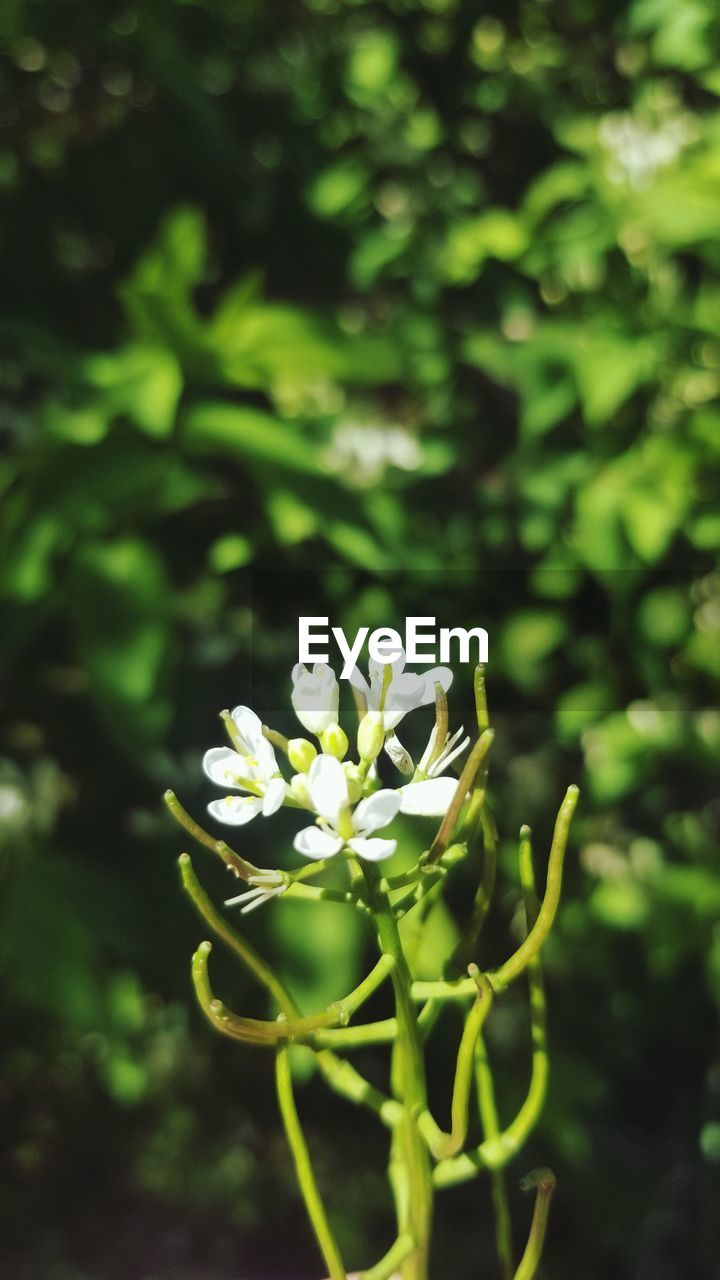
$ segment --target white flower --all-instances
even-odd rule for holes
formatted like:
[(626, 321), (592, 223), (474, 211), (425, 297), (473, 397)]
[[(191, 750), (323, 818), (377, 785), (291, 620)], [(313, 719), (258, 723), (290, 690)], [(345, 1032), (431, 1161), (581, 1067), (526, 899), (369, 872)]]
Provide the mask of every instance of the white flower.
[(293, 689), (291, 697), (294, 710), (303, 727), (317, 736), (337, 722), (339, 702), (339, 686), (333, 670), (325, 664), (315, 663), (311, 672), (301, 663), (297, 663), (292, 671)]
[(415, 773), (422, 779), (434, 778), (443, 773), (457, 756), (467, 747), (470, 741), (469, 736), (462, 737), (464, 731), (462, 726), (451, 736), (446, 732), (443, 746), (436, 758), (432, 760), (437, 734), (437, 724), (432, 730), (426, 747), (415, 772), (411, 756), (394, 732), (390, 734), (385, 744), (385, 751), (399, 771), (407, 775)]
[[(369, 682), (355, 666), (349, 680), (366, 698), (368, 710), (382, 713), (385, 732), (393, 730), (408, 712), (435, 701), (435, 684), (439, 683), (446, 693), (452, 683), (453, 673), (449, 668), (437, 666), (421, 674), (405, 672), (405, 654), (403, 650), (392, 664), (382, 664), (371, 659), (369, 663)], [(386, 675), (388, 665), (392, 670)]]
[(335, 856), (346, 844), (361, 858), (371, 861), (380, 861), (394, 854), (397, 842), (393, 839), (369, 838), (371, 834), (392, 822), (400, 810), (401, 796), (397, 791), (381, 790), (364, 799), (352, 811), (347, 776), (340, 762), (332, 756), (320, 755), (313, 761), (308, 774), (308, 788), (313, 808), (319, 817), (319, 824), (305, 828), (295, 836), (294, 848), (308, 858), (317, 859)]
[(228, 825), (244, 825), (261, 812), (266, 817), (276, 812), (283, 803), (288, 788), (279, 771), (272, 744), (263, 736), (261, 720), (249, 707), (235, 707), (232, 713), (237, 750), (227, 747), (212, 748), (205, 753), (202, 765), (207, 776), (219, 785), (250, 794), (244, 795), (230, 795), (210, 803), (208, 809), (211, 816)]
[(377, 482), (389, 465), (407, 471), (417, 471), (424, 461), (424, 452), (417, 439), (400, 425), (365, 424), (347, 420), (335, 429), (324, 459), (331, 469), (358, 486), (368, 486)]
[(400, 797), (400, 812), (411, 815), (424, 816), (440, 816), (446, 813), (451, 803), (458, 784), (458, 779), (451, 777), (436, 777), (409, 783), (400, 788), (397, 793)]
[(458, 783), (457, 778), (440, 776), (467, 746), (470, 740), (469, 736), (463, 737), (463, 726), (451, 736), (446, 732), (442, 748), (436, 758), (432, 759), (437, 736), (437, 723), (433, 728), (416, 772), (416, 779), (400, 788), (401, 813), (422, 816), (439, 816), (446, 813), (454, 796)]

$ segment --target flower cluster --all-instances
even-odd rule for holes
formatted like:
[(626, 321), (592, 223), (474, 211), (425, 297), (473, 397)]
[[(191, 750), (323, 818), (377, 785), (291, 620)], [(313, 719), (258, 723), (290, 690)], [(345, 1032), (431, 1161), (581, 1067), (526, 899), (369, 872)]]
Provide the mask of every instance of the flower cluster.
[[(438, 718), (417, 768), (395, 733), (400, 721), (412, 710), (438, 702), (446, 708), (445, 694), (452, 681), (452, 671), (438, 666), (421, 675), (406, 671), (404, 653), (394, 663), (382, 664), (371, 661), (367, 678), (356, 668), (351, 678), (361, 715), (357, 733), (358, 761), (348, 760), (349, 739), (339, 723), (339, 685), (334, 672), (326, 664), (317, 664), (310, 670), (298, 663), (292, 673), (292, 706), (303, 728), (317, 740), (317, 746), (307, 737), (288, 739), (265, 728), (256, 713), (243, 705), (224, 715), (232, 746), (211, 748), (204, 756), (203, 767), (209, 779), (230, 793), (209, 803), (209, 814), (221, 822), (241, 827), (259, 814), (268, 817), (284, 806), (312, 814), (315, 819), (296, 834), (293, 847), (308, 859), (326, 859), (346, 850), (365, 860), (379, 862), (394, 854), (397, 841), (374, 834), (387, 828), (399, 813), (434, 816), (446, 813), (458, 779), (441, 775), (469, 743), (461, 728), (451, 736)], [(383, 749), (399, 770), (413, 778), (396, 789), (380, 787), (376, 760)], [(292, 774), (286, 778), (279, 765), (273, 743), (281, 744)]]

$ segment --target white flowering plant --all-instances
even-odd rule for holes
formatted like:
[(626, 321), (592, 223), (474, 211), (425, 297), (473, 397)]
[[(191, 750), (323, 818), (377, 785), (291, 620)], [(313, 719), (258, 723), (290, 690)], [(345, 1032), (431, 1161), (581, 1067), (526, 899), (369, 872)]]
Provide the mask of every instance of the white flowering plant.
[[(339, 684), (328, 665), (296, 666), (292, 674), (292, 706), (308, 737), (287, 738), (243, 705), (221, 713), (230, 743), (205, 753), (204, 773), (226, 793), (208, 804), (210, 816), (227, 826), (243, 826), (258, 817), (269, 818), (282, 807), (297, 810), (301, 824), (292, 844), (305, 862), (292, 871), (257, 866), (191, 819), (171, 790), (165, 794), (169, 810), (190, 835), (247, 886), (224, 904), (245, 914), (275, 900), (332, 901), (365, 917), (377, 943), (378, 961), (357, 988), (319, 1012), (303, 1013), (287, 986), (209, 899), (186, 852), (179, 859), (183, 887), (212, 933), (231, 950), (264, 989), (277, 1013), (272, 1021), (246, 1017), (229, 1010), (212, 992), (208, 970), (211, 941), (202, 941), (192, 959), (192, 979), (201, 1008), (217, 1031), (235, 1040), (274, 1051), (278, 1102), (305, 1206), (331, 1280), (347, 1280), (348, 1275), (315, 1178), (294, 1095), (289, 1050), (293, 1043), (309, 1047), (328, 1086), (354, 1105), (368, 1109), (390, 1133), (389, 1178), (398, 1232), (383, 1257), (358, 1275), (364, 1280), (427, 1280), (435, 1192), (488, 1172), (492, 1185), (498, 1257), (504, 1280), (532, 1280), (539, 1267), (555, 1179), (548, 1169), (533, 1171), (521, 1184), (535, 1189), (535, 1206), (524, 1252), (516, 1266), (504, 1169), (522, 1150), (542, 1111), (547, 1086), (548, 1062), (541, 954), (558, 910), (565, 850), (579, 789), (570, 786), (557, 814), (541, 903), (536, 896), (530, 828), (521, 827), (517, 859), (527, 925), (523, 941), (501, 966), (482, 973), (474, 958), (495, 885), (498, 837), (486, 790), (491, 741), (483, 668), (476, 668), (474, 686), (478, 735), (473, 745), (462, 728), (450, 733), (447, 693), (453, 679), (450, 669), (439, 666), (420, 675), (406, 671), (403, 655), (392, 663), (371, 662), (367, 678), (356, 669), (351, 678), (358, 719), (355, 756), (339, 719)], [(523, 974), (528, 979), (532, 1053), (531, 1079), (526, 1097), (510, 1124), (501, 1126), (483, 1028), (495, 1000)], [(477, 888), (456, 946), (436, 978), (419, 981), (412, 973), (425, 928), (454, 868), (479, 850)], [(424, 1049), (442, 1010), (449, 1002), (463, 1013), (447, 1128), (442, 1127), (428, 1105)], [(433, 840), (412, 866), (397, 875), (383, 874), (382, 864), (398, 850), (392, 826), (399, 814), (439, 818)], [(350, 1062), (352, 1051), (374, 1045), (391, 1047), (388, 1092), (371, 1085)], [(433, 706), (435, 719), (417, 766), (395, 732), (405, 715)], [(394, 1014), (378, 1022), (357, 1019), (369, 998), (386, 982), (393, 988)], [(395, 788), (381, 784), (379, 764), (382, 752), (403, 779)], [(345, 886), (322, 884), (324, 871), (339, 860), (346, 868)], [(471, 1123), (480, 1122), (481, 1143), (470, 1143)]]

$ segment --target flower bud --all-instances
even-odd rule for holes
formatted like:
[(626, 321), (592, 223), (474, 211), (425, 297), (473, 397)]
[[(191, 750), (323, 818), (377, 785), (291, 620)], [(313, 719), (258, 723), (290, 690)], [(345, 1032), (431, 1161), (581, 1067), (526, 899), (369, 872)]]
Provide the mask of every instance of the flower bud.
[(350, 804), (353, 805), (359, 801), (362, 795), (363, 785), (363, 778), (362, 773), (358, 765), (348, 762), (343, 767), (348, 785), (348, 792)]
[(334, 757), (340, 761), (344, 759), (349, 745), (347, 736), (339, 724), (335, 723), (330, 725), (321, 733), (320, 738), (321, 744), (325, 753)]
[(304, 807), (312, 808), (312, 804), (306, 775), (303, 773), (296, 773), (291, 779), (289, 785), (291, 794), (298, 803)]
[(289, 741), (287, 751), (289, 761), (292, 767), (299, 773), (307, 773), (313, 761), (317, 755), (317, 749), (309, 740), (302, 738), (294, 738)]
[(385, 738), (385, 733), (382, 713), (377, 711), (368, 711), (361, 721), (358, 729), (357, 742), (359, 757), (366, 762), (371, 762), (375, 760), (382, 749)]

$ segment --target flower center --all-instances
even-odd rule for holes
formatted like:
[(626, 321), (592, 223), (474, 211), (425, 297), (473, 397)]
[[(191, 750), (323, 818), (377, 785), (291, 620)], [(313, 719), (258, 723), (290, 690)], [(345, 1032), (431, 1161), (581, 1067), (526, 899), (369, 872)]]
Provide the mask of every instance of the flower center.
[(338, 835), (345, 841), (349, 840), (354, 831), (350, 809), (346, 807), (341, 810), (339, 816), (337, 826)]

